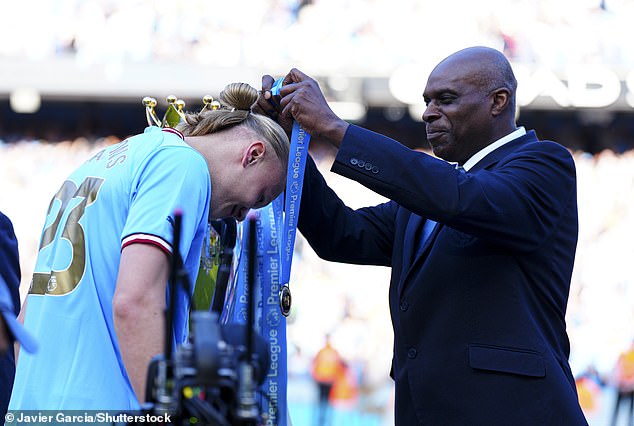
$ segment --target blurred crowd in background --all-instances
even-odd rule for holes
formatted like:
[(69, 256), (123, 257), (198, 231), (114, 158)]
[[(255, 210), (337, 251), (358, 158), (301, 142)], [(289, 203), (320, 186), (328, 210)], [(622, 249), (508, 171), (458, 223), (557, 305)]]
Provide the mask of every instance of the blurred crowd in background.
[[(88, 65), (121, 61), (184, 60), (226, 66), (270, 66), (276, 64), (310, 65), (314, 69), (362, 69), (381, 73), (410, 58), (412, 49), (424, 48), (429, 56), (463, 47), (463, 41), (503, 48), (512, 61), (556, 65), (571, 63), (634, 64), (634, 52), (624, 40), (634, 39), (634, 28), (629, 20), (618, 17), (634, 15), (634, 2), (627, 0), (482, 0), (475, 2), (456, 0), (437, 1), (431, 0), (267, 0), (260, 1), (236, 0), (222, 2), (203, 0), (23, 0), (4, 4), (0, 20), (0, 39), (12, 42), (0, 44), (0, 56), (40, 59), (74, 54), (79, 62)], [(28, 17), (30, 26), (22, 20), (15, 20), (16, 16)], [(461, 14), (453, 13), (458, 6)]]

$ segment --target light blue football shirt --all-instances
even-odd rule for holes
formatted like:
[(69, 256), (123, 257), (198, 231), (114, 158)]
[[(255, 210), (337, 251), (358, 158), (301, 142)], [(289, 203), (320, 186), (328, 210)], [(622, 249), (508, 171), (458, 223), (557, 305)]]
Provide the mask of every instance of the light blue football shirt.
[[(174, 210), (179, 209), (183, 212), (180, 252), (191, 283), (194, 283), (198, 271), (203, 240), (206, 236), (211, 189), (208, 166), (203, 156), (185, 143), (180, 132), (150, 126), (145, 132), (102, 150), (71, 174), (51, 202), (44, 227), (30, 292), (27, 298), (25, 326), (39, 342), (37, 354), (20, 353), (9, 409), (135, 410), (140, 408), (122, 362), (113, 322), (112, 305), (122, 247), (135, 243), (154, 244), (167, 252), (172, 250)], [(175, 345), (184, 342), (187, 336), (189, 303), (185, 290), (178, 289), (173, 335)]]

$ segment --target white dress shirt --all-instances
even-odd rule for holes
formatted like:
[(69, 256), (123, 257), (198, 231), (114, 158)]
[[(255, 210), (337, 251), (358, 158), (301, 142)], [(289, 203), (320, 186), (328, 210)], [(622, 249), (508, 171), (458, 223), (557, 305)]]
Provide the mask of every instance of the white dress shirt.
[(464, 170), (467, 171), (477, 164), (481, 160), (487, 155), (505, 144), (526, 134), (526, 129), (522, 126), (511, 133), (501, 138), (485, 147), (479, 151), (466, 161), (463, 166)]

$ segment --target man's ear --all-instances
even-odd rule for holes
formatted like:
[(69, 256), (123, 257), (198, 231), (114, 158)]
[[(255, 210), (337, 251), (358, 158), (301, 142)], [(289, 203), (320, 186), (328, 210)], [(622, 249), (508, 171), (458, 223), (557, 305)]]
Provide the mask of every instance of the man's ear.
[(492, 109), (491, 111), (494, 116), (497, 116), (501, 114), (506, 110), (509, 105), (510, 99), (510, 93), (508, 89), (504, 88), (500, 88), (496, 90), (491, 93), (493, 103), (492, 104)]
[(245, 168), (250, 165), (262, 160), (265, 152), (265, 146), (263, 142), (259, 141), (252, 142), (245, 150), (242, 161), (242, 164)]

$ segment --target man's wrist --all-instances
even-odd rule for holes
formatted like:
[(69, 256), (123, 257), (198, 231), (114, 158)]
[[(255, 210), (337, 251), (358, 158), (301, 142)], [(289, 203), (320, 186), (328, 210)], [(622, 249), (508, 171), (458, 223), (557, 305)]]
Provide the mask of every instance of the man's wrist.
[(349, 123), (343, 120), (336, 120), (328, 130), (324, 133), (323, 138), (336, 147), (339, 148), (344, 138), (348, 128), (350, 125)]

